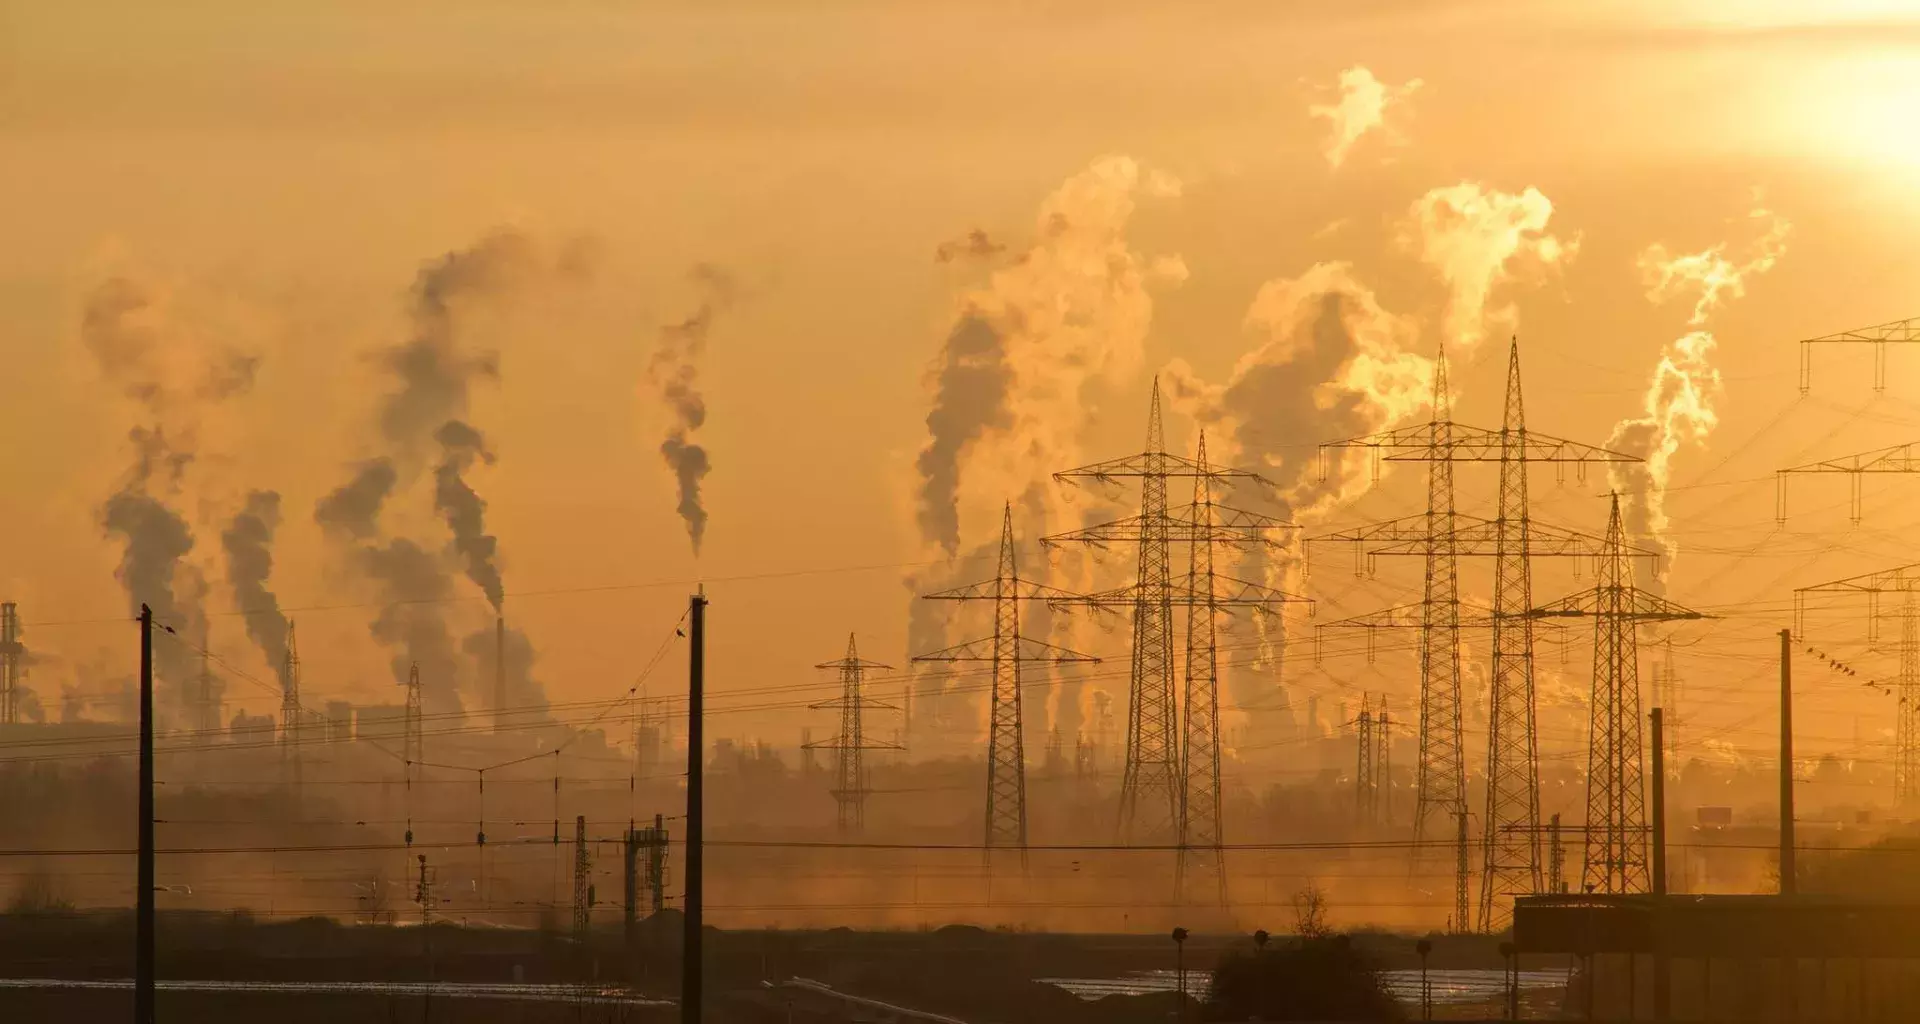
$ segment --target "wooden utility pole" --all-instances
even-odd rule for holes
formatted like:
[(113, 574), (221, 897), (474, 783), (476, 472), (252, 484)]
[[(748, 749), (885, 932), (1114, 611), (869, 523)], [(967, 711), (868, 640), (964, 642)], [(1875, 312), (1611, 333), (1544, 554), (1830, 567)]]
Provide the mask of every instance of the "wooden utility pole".
[(683, 901), (683, 962), (681, 993), (681, 1024), (700, 1024), (702, 1015), (702, 968), (703, 768), (704, 619), (707, 602), (703, 590), (690, 598), (689, 713), (688, 721), (685, 891)]
[(142, 603), (139, 617), (140, 639), (140, 673), (138, 801), (138, 847), (136, 892), (136, 937), (135, 1024), (152, 1024), (155, 1020), (155, 943), (156, 925), (155, 900), (156, 883), (154, 822), (153, 663), (153, 618), (151, 609)]
[(1783, 628), (1780, 632), (1780, 729), (1779, 752), (1780, 769), (1779, 830), (1779, 848), (1780, 894), (1793, 895), (1796, 889), (1796, 872), (1794, 854), (1794, 804), (1792, 704), (1791, 687), (1791, 631)]

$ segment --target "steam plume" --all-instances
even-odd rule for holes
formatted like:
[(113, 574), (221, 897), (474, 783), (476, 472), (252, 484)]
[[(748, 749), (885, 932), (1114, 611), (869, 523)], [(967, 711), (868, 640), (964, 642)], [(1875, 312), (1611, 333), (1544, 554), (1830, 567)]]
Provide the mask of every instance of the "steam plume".
[(412, 663), (419, 665), (423, 681), (423, 696), (439, 712), (458, 712), (462, 705), (454, 684), (459, 674), (459, 665), (443, 615), (444, 604), (451, 595), (450, 579), (438, 557), (407, 538), (396, 538), (383, 545), (370, 545), (360, 550), (360, 562), (366, 575), (376, 583), (384, 606), (369, 627), (373, 638), (394, 650), (389, 663), (396, 680), (406, 680)]
[[(537, 655), (530, 640), (522, 630), (509, 626), (504, 630), (504, 676), (506, 683), (505, 708), (541, 708), (547, 704), (544, 686), (532, 676)], [(482, 679), (495, 679), (496, 662), (502, 660), (496, 648), (494, 627), (489, 626), (464, 637), (461, 644), (465, 656), (477, 665)]]
[(444, 453), (435, 475), (435, 507), (442, 515), (453, 536), (453, 548), (464, 560), (468, 577), (484, 591), (496, 614), (501, 610), (503, 599), (503, 586), (500, 572), (494, 561), (497, 547), (496, 538), (484, 532), (484, 513), (487, 505), (464, 480), (463, 475), (477, 459), (492, 463), (493, 455), (485, 449), (483, 436), (474, 428), (458, 420), (450, 420), (435, 433)]
[[(1708, 330), (1694, 329), (1665, 346), (1641, 403), (1641, 414), (1617, 422), (1607, 447), (1643, 458), (1644, 463), (1611, 465), (1611, 485), (1623, 498), (1624, 529), (1656, 544), (1663, 553), (1656, 586), (1665, 582), (1678, 546), (1665, 534), (1670, 522), (1664, 505), (1674, 457), (1684, 443), (1703, 444), (1719, 421), (1716, 407), (1723, 391), (1720, 371), (1711, 362), (1718, 342)], [(1746, 260), (1736, 263), (1725, 256), (1725, 242), (1700, 252), (1675, 256), (1658, 243), (1642, 252), (1638, 261), (1649, 300), (1659, 304), (1697, 288), (1698, 295), (1688, 321), (1689, 327), (1702, 328), (1713, 311), (1726, 299), (1744, 295), (1747, 277), (1768, 271), (1783, 253), (1790, 225), (1766, 209), (1754, 209), (1749, 219), (1765, 225)]]
[(277, 669), (284, 663), (287, 652), (287, 621), (279, 606), (277, 597), (267, 586), (273, 566), (272, 542), (280, 521), (280, 495), (274, 491), (256, 491), (248, 495), (245, 504), (221, 534), (227, 561), (228, 580), (242, 613), (248, 634), (265, 657), (269, 666)]
[(1341, 72), (1337, 81), (1338, 99), (1330, 104), (1310, 106), (1309, 111), (1313, 117), (1326, 119), (1331, 127), (1323, 151), (1331, 166), (1339, 168), (1361, 137), (1370, 131), (1384, 126), (1387, 109), (1391, 105), (1402, 102), (1423, 84), (1416, 78), (1401, 86), (1393, 87), (1381, 83), (1367, 67), (1356, 65)]
[(1490, 323), (1510, 325), (1514, 315), (1511, 305), (1488, 307), (1494, 287), (1529, 269), (1546, 272), (1574, 258), (1579, 240), (1564, 241), (1546, 231), (1553, 209), (1552, 201), (1533, 187), (1515, 195), (1468, 182), (1431, 190), (1413, 204), (1402, 226), (1402, 243), (1436, 271), (1448, 286), (1449, 299), (1444, 320), (1444, 335), (1450, 346), (1467, 351), (1484, 339)]
[(695, 267), (691, 276), (702, 298), (694, 312), (681, 322), (662, 327), (648, 373), (672, 414), (672, 422), (659, 449), (675, 478), (678, 496), (677, 511), (686, 525), (694, 555), (699, 555), (708, 515), (701, 502), (700, 484), (712, 466), (707, 451), (690, 437), (703, 426), (707, 415), (704, 398), (698, 388), (698, 364), (715, 317), (733, 304), (738, 290), (731, 276), (717, 267), (702, 264)]
[(1010, 263), (994, 271), (985, 285), (963, 295), (930, 375), (933, 395), (927, 422), (929, 437), (917, 460), (916, 517), (924, 539), (952, 556), (960, 550), (961, 520), (965, 509), (982, 513), (981, 523), (997, 522), (1002, 500), (1023, 496), (1078, 459), (1080, 435), (1089, 417), (1089, 386), (1096, 381), (1117, 382), (1137, 370), (1152, 311), (1150, 284), (1185, 280), (1185, 265), (1176, 257), (1150, 259), (1131, 248), (1124, 234), (1140, 198), (1178, 196), (1180, 183), (1125, 156), (1107, 156), (1065, 181), (1039, 206), (1034, 240)]

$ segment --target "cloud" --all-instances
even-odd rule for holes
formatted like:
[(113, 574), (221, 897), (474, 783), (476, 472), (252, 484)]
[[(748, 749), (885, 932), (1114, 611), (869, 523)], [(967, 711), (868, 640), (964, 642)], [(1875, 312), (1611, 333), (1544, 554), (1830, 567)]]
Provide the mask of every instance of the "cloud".
[(1337, 100), (1329, 104), (1314, 104), (1309, 107), (1310, 116), (1328, 121), (1330, 130), (1323, 151), (1331, 166), (1338, 168), (1344, 163), (1355, 145), (1368, 132), (1383, 128), (1389, 107), (1403, 102), (1423, 84), (1416, 78), (1396, 87), (1381, 83), (1367, 67), (1356, 65), (1341, 72), (1335, 85), (1339, 93)]

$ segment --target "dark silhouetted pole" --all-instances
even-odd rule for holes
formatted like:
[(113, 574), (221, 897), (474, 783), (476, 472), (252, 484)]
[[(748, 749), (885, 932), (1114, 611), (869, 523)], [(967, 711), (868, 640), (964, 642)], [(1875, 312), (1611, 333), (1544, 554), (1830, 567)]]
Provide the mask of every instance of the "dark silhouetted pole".
[(1186, 977), (1184, 967), (1184, 943), (1190, 934), (1185, 927), (1177, 927), (1172, 930), (1171, 937), (1176, 944), (1177, 1000), (1176, 1020), (1182, 1021), (1186, 1020)]
[(703, 962), (702, 958), (703, 774), (704, 615), (707, 602), (702, 591), (690, 597), (689, 703), (686, 798), (687, 833), (685, 847), (685, 890), (683, 902), (683, 964), (681, 994), (681, 1024), (701, 1024)]
[(152, 1024), (155, 1020), (155, 897), (156, 883), (154, 826), (153, 665), (152, 642), (153, 619), (151, 609), (143, 603), (140, 614), (140, 720), (138, 786), (138, 850), (136, 908), (136, 933), (135, 1024)]
[(1432, 945), (1430, 940), (1423, 938), (1416, 942), (1416, 950), (1420, 958), (1421, 966), (1421, 1020), (1432, 1020), (1432, 994), (1428, 966)]
[[(1794, 855), (1795, 836), (1794, 832), (1793, 741), (1791, 686), (1791, 631), (1783, 628), (1780, 632), (1780, 805), (1780, 855), (1780, 893), (1783, 897), (1795, 895), (1797, 887), (1797, 873)], [(1783, 1011), (1786, 1020), (1797, 1020), (1798, 986), (1798, 964), (1796, 958), (1786, 957), (1783, 964), (1785, 1004)]]
[(1780, 800), (1779, 804), (1780, 822), (1780, 894), (1792, 895), (1797, 887), (1794, 854), (1793, 730), (1792, 725), (1791, 676), (1791, 631), (1783, 628), (1780, 632)]
[[(1655, 707), (1650, 712), (1650, 738), (1652, 749), (1651, 809), (1652, 813), (1652, 892), (1657, 900), (1655, 911), (1656, 922), (1663, 922), (1667, 916), (1664, 898), (1667, 894), (1666, 853), (1667, 831), (1665, 784), (1664, 719), (1663, 708)], [(1653, 1011), (1654, 1021), (1666, 1021), (1669, 1017), (1670, 987), (1669, 962), (1663, 946), (1664, 930), (1657, 925), (1655, 929)]]

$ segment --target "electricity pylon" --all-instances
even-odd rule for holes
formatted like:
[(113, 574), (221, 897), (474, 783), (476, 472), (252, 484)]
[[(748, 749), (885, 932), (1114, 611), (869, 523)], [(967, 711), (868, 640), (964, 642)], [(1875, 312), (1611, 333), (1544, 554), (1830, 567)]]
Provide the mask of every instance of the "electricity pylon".
[(898, 749), (897, 745), (888, 743), (870, 744), (865, 740), (864, 713), (868, 707), (895, 711), (894, 705), (866, 700), (863, 693), (863, 677), (867, 669), (891, 669), (890, 665), (859, 659), (854, 634), (850, 633), (846, 655), (841, 659), (819, 664), (814, 668), (839, 670), (842, 683), (841, 693), (838, 699), (811, 705), (812, 709), (836, 709), (840, 711), (839, 733), (826, 740), (802, 744), (805, 750), (832, 749), (835, 758), (834, 786), (831, 792), (837, 807), (837, 828), (842, 835), (856, 835), (863, 831), (866, 799), (869, 793), (863, 751), (871, 749)]
[[(1316, 539), (1350, 541), (1356, 545), (1356, 572), (1378, 554), (1420, 555), (1428, 559), (1429, 576), (1445, 576), (1458, 556), (1494, 556), (1493, 662), (1489, 725), (1487, 810), (1478, 924), (1483, 932), (1504, 927), (1504, 911), (1497, 913), (1496, 893), (1541, 891), (1542, 877), (1533, 659), (1531, 564), (1533, 557), (1594, 555), (1604, 550), (1604, 542), (1587, 534), (1531, 523), (1528, 507), (1528, 467), (1530, 463), (1572, 464), (1582, 479), (1589, 465), (1641, 461), (1634, 456), (1531, 431), (1526, 427), (1517, 340), (1510, 347), (1504, 419), (1499, 431), (1451, 422), (1436, 412), (1433, 421), (1322, 446), (1370, 449), (1376, 460), (1407, 462), (1491, 462), (1500, 465), (1498, 515), (1490, 520), (1452, 511), (1453, 530), (1438, 538), (1432, 531), (1433, 518), (1444, 514), (1451, 492), (1430, 484), (1428, 513)], [(1432, 814), (1460, 807), (1464, 802), (1464, 771), (1452, 769), (1446, 729), (1460, 707), (1457, 685), (1446, 693), (1445, 660), (1437, 687), (1430, 662), (1422, 682), (1422, 763), (1417, 774), (1416, 835), (1424, 835)], [(1434, 609), (1434, 603), (1457, 603), (1457, 594), (1449, 601), (1442, 586), (1427, 590), (1421, 622), (1428, 635), (1448, 614)], [(1457, 652), (1457, 632), (1438, 641), (1443, 659), (1450, 643)]]
[(1377, 821), (1378, 805), (1378, 782), (1375, 767), (1375, 748), (1374, 719), (1369, 696), (1363, 693), (1363, 703), (1356, 722), (1357, 756), (1355, 776), (1355, 809), (1356, 825), (1371, 825)]
[(1795, 632), (1804, 636), (1806, 600), (1808, 594), (1841, 594), (1864, 595), (1867, 600), (1867, 638), (1870, 644), (1879, 642), (1880, 595), (1887, 592), (1900, 595), (1900, 638), (1896, 649), (1899, 661), (1896, 696), (1894, 775), (1897, 805), (1906, 810), (1920, 803), (1920, 562), (1881, 571), (1795, 589)]
[(572, 933), (576, 943), (584, 943), (590, 935), (593, 892), (591, 881), (591, 856), (587, 840), (585, 815), (576, 816), (572, 903)]
[(1812, 346), (1840, 344), (1872, 344), (1874, 348), (1874, 391), (1885, 391), (1887, 369), (1886, 350), (1887, 344), (1905, 344), (1920, 343), (1920, 318), (1911, 318), (1800, 341), (1800, 391), (1804, 395), (1810, 391)]
[(1595, 587), (1532, 610), (1533, 618), (1590, 617), (1595, 624), (1583, 887), (1599, 894), (1650, 892), (1637, 634), (1639, 623), (1703, 619), (1707, 616), (1635, 587), (1629, 551), (1625, 543), (1618, 494), (1612, 497), (1605, 556), (1600, 557)]
[(1022, 602), (1062, 600), (1076, 596), (1062, 590), (1020, 578), (1017, 568), (1009, 502), (1005, 507), (998, 570), (993, 579), (926, 595), (922, 599), (962, 601), (986, 600), (994, 603), (994, 635), (912, 658), (916, 662), (986, 662), (992, 665), (986, 788), (985, 844), (989, 859), (994, 849), (1016, 849), (1024, 859), (1028, 841), (1023, 730), (1021, 664), (1026, 663), (1097, 663), (1100, 659), (1021, 636), (1020, 606)]
[(1269, 482), (1251, 472), (1214, 466), (1165, 451), (1158, 383), (1153, 387), (1145, 452), (1054, 474), (1060, 482), (1141, 480), (1141, 510), (1139, 515), (1045, 538), (1043, 544), (1135, 544), (1138, 548), (1138, 570), (1134, 584), (1101, 596), (1101, 605), (1131, 607), (1133, 623), (1127, 734), (1118, 827), (1122, 841), (1179, 839), (1184, 784), (1173, 654), (1173, 607), (1177, 602), (1193, 607), (1194, 577), (1189, 572), (1183, 589), (1171, 574), (1171, 551), (1174, 543), (1241, 543), (1266, 540), (1266, 533), (1292, 526), (1277, 519), (1206, 502), (1206, 523), (1196, 518), (1196, 506), (1169, 510), (1166, 490), (1170, 479), (1192, 478), (1209, 489), (1214, 482)]
[(24, 672), (25, 648), (21, 640), (22, 633), (16, 602), (0, 603), (0, 725), (17, 725)]
[(419, 776), (418, 766), (423, 756), (422, 718), (423, 704), (423, 694), (418, 662), (413, 662), (405, 686), (403, 749), (408, 781)]
[(1819, 474), (1848, 474), (1850, 487), (1850, 520), (1857, 525), (1862, 520), (1862, 477), (1868, 474), (1920, 474), (1920, 441), (1902, 444), (1777, 470), (1776, 522), (1784, 523), (1787, 515), (1786, 501), (1788, 477), (1792, 475)]
[(293, 620), (288, 619), (287, 647), (280, 670), (282, 694), (281, 711), (281, 746), (283, 763), (290, 786), (297, 792), (302, 786), (302, 752), (300, 748), (303, 715), (300, 697), (300, 661), (297, 649), (297, 639)]

